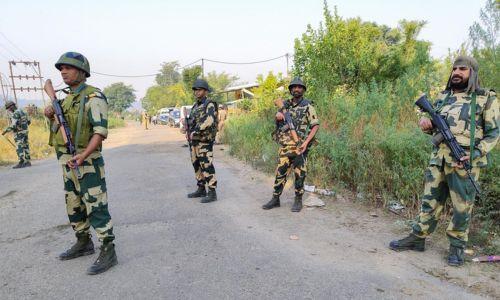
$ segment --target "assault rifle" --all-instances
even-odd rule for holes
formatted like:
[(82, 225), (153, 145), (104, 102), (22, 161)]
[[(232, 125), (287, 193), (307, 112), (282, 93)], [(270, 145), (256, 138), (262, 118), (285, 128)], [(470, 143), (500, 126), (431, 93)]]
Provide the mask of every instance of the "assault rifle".
[[(73, 141), (71, 131), (68, 123), (64, 116), (60, 101), (57, 99), (54, 88), (50, 79), (45, 81), (44, 90), (52, 101), (52, 105), (54, 112), (55, 120), (60, 130), (66, 147), (69, 154), (74, 157), (77, 153), (76, 147)], [(81, 176), (77, 166), (75, 166), (74, 169), (79, 179)]]
[(290, 112), (285, 108), (283, 98), (279, 98), (274, 101), (275, 105), (279, 108), (282, 113), (284, 114), (285, 120), (284, 119), (285, 125), (280, 130), (285, 131), (289, 130), (290, 131), (290, 135), (292, 139), (295, 143), (299, 143), (299, 140)]
[[(425, 94), (418, 99), (415, 103), (422, 111), (427, 113), (430, 115), (433, 126), (441, 133), (443, 140), (448, 147), (451, 151), (451, 155), (457, 162), (462, 163), (469, 179), (472, 183), (477, 193), (480, 194), (480, 190), (478, 185), (472, 176), (471, 171), (472, 167), (468, 160), (463, 162), (460, 159), (467, 155), (464, 149), (460, 146), (455, 137), (452, 133), (445, 119), (440, 115), (436, 113), (432, 105), (428, 100)], [(470, 149), (471, 155), (474, 149)]]

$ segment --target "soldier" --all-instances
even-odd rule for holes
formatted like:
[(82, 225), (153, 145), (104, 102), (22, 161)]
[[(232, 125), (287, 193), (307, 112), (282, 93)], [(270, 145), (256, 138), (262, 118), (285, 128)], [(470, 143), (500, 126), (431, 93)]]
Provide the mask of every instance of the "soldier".
[(439, 136), (434, 130), (432, 122), (427, 118), (420, 118), (419, 125), (423, 132), (434, 134), (435, 145), (432, 152), (429, 165), (425, 172), (425, 188), (420, 212), (412, 227), (412, 232), (408, 237), (390, 242), (390, 248), (396, 251), (412, 250), (419, 251), (425, 251), (425, 238), (435, 230), (441, 213), (448, 197), (452, 198), (453, 216), (446, 232), (450, 243), (448, 259), (448, 264), (452, 266), (459, 266), (464, 264), (464, 248), (468, 240), (469, 225), (476, 192), (463, 167), (464, 161), (470, 161), (472, 167), (471, 172), (475, 180), (479, 178), (480, 170), (488, 165), (487, 155), (497, 144), (499, 137), (499, 123), (500, 119), (499, 106), (495, 92), (482, 89), (479, 84), (478, 71), (479, 67), (477, 61), (473, 57), (460, 56), (454, 62), (452, 71), (445, 90), (439, 95), (435, 106), (438, 113), (445, 119), (458, 142), (465, 150), (467, 154), (460, 162), (456, 162), (450, 155), (450, 150), (446, 144), (440, 141)]
[[(193, 198), (202, 197), (200, 203), (209, 203), (217, 200), (216, 190), (217, 184), (213, 162), (213, 146), (217, 132), (218, 104), (206, 97), (211, 90), (206, 81), (202, 79), (197, 79), (193, 84), (192, 88), (196, 101), (192, 108), (187, 121), (188, 127), (187, 133), (190, 146), (191, 159), (195, 172), (198, 187), (195, 192), (188, 194), (188, 198)], [(208, 186), (208, 195), (205, 187)]]
[(216, 137), (216, 144), (220, 144), (221, 142), (222, 136), (224, 132), (225, 122), (226, 121), (228, 112), (227, 105), (221, 105), (219, 106), (218, 121), (218, 129)]
[(148, 130), (149, 114), (145, 111), (143, 111), (142, 116), (142, 122), (145, 130)]
[[(308, 151), (315, 136), (319, 128), (319, 120), (311, 101), (307, 100), (303, 96), (306, 90), (306, 86), (300, 78), (296, 77), (291, 82), (288, 88), (293, 98), (285, 102), (285, 109), (290, 112), (299, 140), (296, 144), (291, 137), (289, 131), (284, 131), (278, 127), (274, 135), (280, 145), (279, 154), (279, 158), (274, 185), (274, 190), (272, 198), (269, 202), (261, 207), (266, 210), (280, 206), (280, 197), (287, 179), (287, 175), (293, 167), (295, 178), (295, 197), (293, 205), (291, 209), (292, 212), (300, 212), (302, 208), (302, 198), (304, 191), (304, 182), (306, 175), (306, 162)], [(283, 113), (280, 109), (275, 117), (277, 124), (280, 124), (285, 118)]]
[[(61, 130), (52, 130), (49, 144), (55, 147), (57, 158), (62, 166), (66, 205), (69, 219), (77, 238), (76, 243), (69, 249), (58, 256), (62, 260), (67, 260), (94, 253), (94, 246), (90, 233), (90, 225), (94, 228), (98, 238), (102, 244), (99, 256), (92, 266), (87, 270), (87, 274), (92, 275), (104, 272), (118, 263), (113, 242), (114, 238), (112, 221), (108, 210), (107, 193), (104, 168), (104, 161), (101, 154), (102, 142), (108, 135), (107, 123), (108, 105), (106, 98), (100, 90), (87, 84), (86, 80), (90, 75), (90, 68), (88, 60), (81, 53), (67, 52), (60, 57), (55, 66), (60, 71), (63, 81), (70, 87), (65, 90), (68, 94), (61, 104), (65, 118), (69, 124), (77, 153), (73, 158), (66, 149)], [(52, 107), (47, 107), (44, 113), (54, 124), (54, 112)], [(81, 177), (77, 176), (74, 168), (78, 168)], [(52, 127), (57, 129), (57, 125)]]
[(30, 157), (30, 153), (28, 137), (28, 127), (31, 123), (29, 116), (21, 109), (18, 109), (16, 105), (13, 101), (7, 101), (5, 104), (5, 108), (7, 112), (10, 119), (10, 125), (1, 133), (4, 135), (9, 132), (12, 131), (14, 135), (14, 140), (16, 144), (16, 152), (18, 156), (19, 161), (17, 165), (13, 166), (14, 169), (27, 167), (31, 167)]

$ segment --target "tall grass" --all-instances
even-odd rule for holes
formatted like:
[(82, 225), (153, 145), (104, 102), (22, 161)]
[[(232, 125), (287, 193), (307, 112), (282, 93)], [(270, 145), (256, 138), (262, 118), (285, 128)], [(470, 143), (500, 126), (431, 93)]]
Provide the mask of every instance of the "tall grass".
[[(54, 152), (52, 147), (48, 145), (49, 131), (43, 119), (33, 118), (30, 126), (29, 127), (29, 137), (31, 159), (39, 159), (44, 158), (50, 155)], [(15, 148), (11, 145), (2, 137), (0, 137), (0, 164), (9, 164), (18, 161), (18, 160)], [(6, 119), (2, 119), (0, 122), (0, 128), (3, 130), (7, 125)], [(14, 143), (12, 132), (5, 135), (10, 141)]]

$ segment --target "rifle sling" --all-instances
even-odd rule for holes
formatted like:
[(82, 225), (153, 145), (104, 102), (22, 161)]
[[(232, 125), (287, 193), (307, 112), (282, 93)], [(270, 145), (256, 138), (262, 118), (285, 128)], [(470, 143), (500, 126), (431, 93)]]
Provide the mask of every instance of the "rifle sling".
[(470, 115), (471, 119), (470, 128), (470, 161), (472, 162), (474, 158), (475, 140), (476, 119), (476, 93), (474, 92), (472, 93), (471, 106)]
[[(77, 121), (77, 125), (75, 137), (74, 141), (75, 149), (78, 153), (78, 146), (80, 135), (83, 118), (84, 110), (85, 103), (87, 99), (87, 96), (83, 96), (79, 104), (79, 112)], [(79, 93), (87, 86), (84, 84), (82, 84), (79, 89), (75, 91), (75, 93)]]

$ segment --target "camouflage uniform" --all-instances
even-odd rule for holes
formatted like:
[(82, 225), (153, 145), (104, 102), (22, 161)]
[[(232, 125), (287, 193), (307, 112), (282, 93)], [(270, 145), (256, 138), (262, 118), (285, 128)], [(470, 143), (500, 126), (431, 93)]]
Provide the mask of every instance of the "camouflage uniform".
[[(66, 164), (72, 157), (68, 152), (65, 146), (61, 131), (57, 132), (52, 130), (49, 143), (55, 147), (57, 158), (62, 166), (67, 214), (77, 237), (88, 236), (91, 225), (95, 230), (98, 238), (104, 245), (114, 241), (113, 227), (110, 214), (108, 210), (107, 195), (103, 158), (99, 149), (90, 154), (78, 168), (82, 178), (78, 178), (73, 169), (69, 168)], [(108, 133), (108, 104), (104, 95), (97, 88), (82, 83), (78, 88), (70, 92), (61, 104), (65, 117), (69, 125), (79, 153), (84, 150), (93, 134), (98, 134), (106, 138)], [(76, 142), (77, 123), (82, 101), (84, 101), (81, 130)]]
[(30, 154), (28, 138), (28, 127), (31, 123), (28, 115), (21, 109), (17, 109), (13, 112), (7, 111), (10, 118), (10, 126), (4, 130), (3, 134), (12, 131), (14, 135), (14, 140), (16, 144), (16, 151), (20, 164), (24, 164), (30, 162)]
[(217, 130), (217, 125), (218, 111), (216, 103), (206, 98), (196, 101), (191, 110), (188, 121), (190, 132), (194, 134), (190, 144), (191, 161), (194, 168), (198, 187), (205, 187), (206, 184), (209, 189), (215, 189), (217, 185), (217, 181), (215, 175), (215, 169), (213, 165), (213, 146)]
[(227, 108), (219, 110), (218, 115), (218, 130), (216, 136), (216, 143), (221, 143), (222, 137), (224, 133), (225, 124), (225, 120), (226, 122), (228, 111), (227, 113)]
[(277, 129), (275, 137), (280, 145), (278, 165), (276, 171), (274, 186), (273, 196), (280, 197), (287, 179), (287, 175), (292, 168), (295, 175), (295, 195), (302, 195), (304, 192), (304, 183), (306, 175), (306, 166), (308, 149), (301, 155), (297, 155), (297, 151), (302, 141), (306, 140), (309, 133), (313, 126), (320, 124), (315, 109), (310, 101), (302, 98), (295, 106), (290, 99), (285, 102), (285, 108), (290, 112), (299, 140), (299, 145), (296, 145), (291, 136), (289, 131), (285, 131)]
[[(420, 214), (413, 226), (413, 234), (421, 238), (425, 237), (434, 231), (448, 195), (451, 199), (453, 208), (453, 217), (447, 229), (447, 235), (452, 246), (463, 248), (468, 240), (469, 225), (476, 192), (466, 173), (463, 169), (458, 168), (447, 145), (443, 142), (433, 149), (429, 166), (425, 172), (425, 187)], [(475, 116), (476, 124), (473, 154), (471, 162), (473, 176), (477, 182), (480, 170), (487, 166), (487, 155), (495, 146), (499, 138), (499, 123), (500, 119), (499, 106), (495, 93), (482, 90), (476, 93), (476, 111)], [(436, 103), (436, 109), (445, 119), (460, 145), (470, 154), (471, 124), (471, 102), (474, 94), (465, 92), (457, 93), (447, 91), (440, 94)]]

